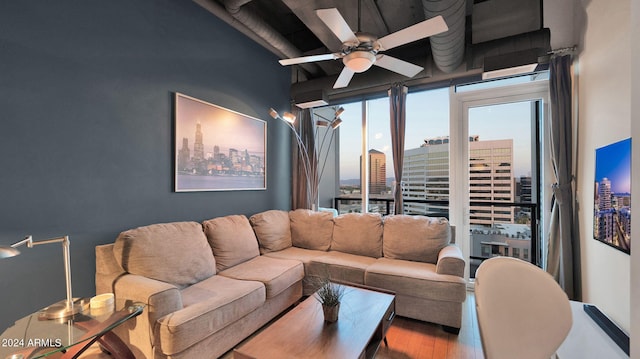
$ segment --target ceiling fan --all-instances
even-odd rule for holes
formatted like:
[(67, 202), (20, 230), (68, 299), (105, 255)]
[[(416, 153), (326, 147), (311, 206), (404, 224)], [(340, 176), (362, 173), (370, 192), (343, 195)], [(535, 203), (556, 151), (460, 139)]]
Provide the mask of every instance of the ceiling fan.
[(342, 88), (347, 86), (354, 74), (364, 72), (374, 65), (393, 71), (411, 78), (424, 69), (417, 65), (380, 53), (383, 51), (447, 31), (448, 27), (441, 15), (437, 16), (390, 34), (378, 39), (375, 35), (358, 31), (353, 32), (338, 10), (334, 8), (316, 10), (317, 15), (342, 43), (342, 48), (340, 52), (308, 56), (279, 60), (281, 65), (290, 65), (329, 60), (342, 59), (345, 66), (338, 77), (333, 88)]

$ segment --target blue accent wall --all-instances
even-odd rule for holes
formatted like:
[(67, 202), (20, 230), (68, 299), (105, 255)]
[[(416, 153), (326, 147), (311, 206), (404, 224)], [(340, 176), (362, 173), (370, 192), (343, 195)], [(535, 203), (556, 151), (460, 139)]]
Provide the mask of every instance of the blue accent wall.
[[(74, 296), (90, 297), (95, 294), (95, 245), (113, 242), (120, 231), (153, 223), (190, 220), (200, 221), (229, 214), (252, 214), (269, 209), (290, 209), (290, 135), (286, 126), (269, 121), (268, 108), (285, 109), (289, 103), (290, 71), (278, 64), (275, 56), (191, 1), (151, 0), (26, 1), (0, 1), (0, 245), (9, 245), (32, 233), (35, 240), (70, 235)], [(201, 192), (175, 193), (173, 189), (174, 138), (173, 97), (175, 91), (267, 121), (267, 189), (256, 191)], [(58, 245), (44, 245), (31, 249), (23, 248), (21, 256), (0, 260), (0, 332), (12, 325), (13, 321), (65, 297), (62, 251)]]

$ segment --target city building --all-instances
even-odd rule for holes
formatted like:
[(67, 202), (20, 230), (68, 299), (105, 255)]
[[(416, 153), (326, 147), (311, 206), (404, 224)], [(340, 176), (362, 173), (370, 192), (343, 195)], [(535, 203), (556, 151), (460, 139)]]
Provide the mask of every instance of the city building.
[(515, 213), (513, 205), (508, 207), (478, 204), (478, 202), (514, 202), (515, 193), (514, 189), (513, 158), (513, 139), (481, 141), (477, 136), (470, 138), (469, 151), (469, 189), (470, 201), (477, 203), (470, 206), (470, 224), (477, 224), (492, 225), (496, 223), (514, 223)]
[(615, 210), (612, 205), (611, 183), (608, 178), (603, 178), (597, 185), (597, 200), (595, 201), (594, 216), (594, 238), (610, 243), (613, 241), (615, 224), (614, 226), (614, 220)]
[(369, 180), (369, 194), (376, 195), (380, 194), (384, 194), (387, 190), (386, 179), (386, 156), (383, 152), (373, 149), (369, 149), (369, 171), (370, 175)]
[(532, 180), (531, 176), (522, 176), (515, 178), (515, 202), (531, 203), (533, 198), (532, 195)]
[[(246, 27), (226, 10), (223, 1), (159, 1), (151, 0), (92, 2), (59, 0), (55, 1), (0, 1), (2, 36), (0, 96), (3, 126), (0, 132), (2, 200), (2, 244), (8, 245), (24, 235), (71, 235), (74, 295), (91, 298), (95, 293), (95, 247), (113, 240), (118, 231), (161, 221), (210, 218), (231, 213), (253, 214), (266, 209), (291, 209), (292, 191), (292, 132), (280, 122), (269, 122), (267, 152), (264, 156), (269, 182), (265, 190), (175, 193), (172, 186), (176, 148), (183, 140), (175, 137), (173, 93), (180, 92), (259, 118), (268, 118), (268, 107), (290, 112), (298, 95), (318, 90), (327, 102), (382, 97), (393, 82), (406, 82), (410, 92), (479, 80), (491, 45), (507, 42), (530, 50), (538, 44), (525, 41), (532, 33), (518, 31), (518, 24), (532, 23), (546, 36), (545, 51), (574, 47), (572, 101), (574, 127), (569, 133), (574, 149), (565, 155), (572, 160), (575, 193), (575, 256), (582, 300), (594, 304), (627, 333), (637, 333), (640, 327), (639, 302), (640, 250), (626, 254), (593, 240), (594, 150), (618, 138), (640, 138), (640, 81), (639, 2), (628, 0), (545, 0), (534, 3), (541, 10), (535, 15), (508, 1), (468, 1), (462, 26), (465, 63), (446, 74), (434, 65), (428, 39), (396, 49), (399, 59), (410, 62), (419, 57), (424, 70), (411, 79), (375, 66), (363, 73), (356, 73), (348, 88), (331, 88), (344, 65), (338, 60), (283, 68), (277, 61), (290, 56), (269, 48), (268, 41)], [(1, 261), (1, 285), (7, 296), (0, 311), (0, 327), (4, 329), (26, 314), (62, 299), (58, 254), (24, 253), (20, 257)], [(311, 7), (319, 2), (280, 1), (253, 1), (237, 6), (235, 15), (252, 14), (254, 19), (288, 32), (281, 37), (295, 42), (292, 47), (299, 54), (334, 53), (341, 50), (341, 41), (320, 24)], [(420, 1), (363, 2), (363, 21), (378, 9), (393, 8), (390, 13), (415, 22), (425, 17)], [(350, 27), (355, 27), (358, 2), (331, 2), (349, 17)], [(548, 176), (553, 176), (546, 142), (540, 160)], [(492, 10), (481, 24), (473, 7), (490, 6)], [(382, 37), (398, 26), (375, 18), (386, 30), (374, 34)], [(640, 353), (640, 335), (631, 336), (631, 353)], [(487, 29), (491, 39), (479, 39), (474, 32), (479, 28)], [(190, 136), (184, 147), (195, 157), (195, 143)], [(307, 30), (306, 23), (326, 36), (322, 41)], [(634, 146), (633, 169), (639, 168), (638, 146)], [(293, 11), (309, 14), (301, 20)], [(633, 176), (634, 188), (638, 188), (639, 176)], [(549, 128), (546, 116), (542, 136)], [(452, 114), (451, 123), (463, 119)], [(510, 54), (494, 52), (495, 58)], [(413, 12), (398, 9), (413, 6)], [(226, 147), (217, 153), (226, 157)], [(501, 25), (509, 19), (513, 26)], [(551, 214), (541, 213), (547, 221)]]
[[(481, 141), (478, 136), (470, 136), (469, 150), (470, 202), (513, 202), (515, 194), (512, 169), (513, 157), (513, 140), (493, 140)], [(403, 198), (414, 200), (449, 201), (449, 151), (448, 138), (425, 139), (424, 144), (417, 148), (406, 150), (403, 165)], [(476, 203), (470, 206), (470, 224), (492, 225), (496, 223), (514, 223), (514, 210), (513, 206), (501, 207)], [(428, 214), (432, 215), (446, 213), (448, 204), (437, 204), (405, 202), (405, 212), (413, 214)]]
[[(402, 188), (403, 198), (410, 200), (449, 201), (449, 159), (448, 138), (436, 140), (425, 140), (425, 144), (417, 148), (409, 149), (404, 152), (402, 179)], [(425, 214), (435, 216), (447, 216), (448, 210), (448, 203), (444, 204), (423, 203), (407, 201), (403, 205), (406, 214)]]

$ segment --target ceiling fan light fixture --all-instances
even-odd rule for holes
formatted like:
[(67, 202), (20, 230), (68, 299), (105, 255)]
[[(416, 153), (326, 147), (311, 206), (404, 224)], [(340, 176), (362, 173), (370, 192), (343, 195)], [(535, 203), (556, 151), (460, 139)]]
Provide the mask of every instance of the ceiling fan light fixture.
[(351, 70), (356, 73), (361, 73), (367, 70), (372, 66), (376, 59), (375, 55), (368, 51), (355, 51), (350, 53), (343, 58), (343, 62), (345, 66)]

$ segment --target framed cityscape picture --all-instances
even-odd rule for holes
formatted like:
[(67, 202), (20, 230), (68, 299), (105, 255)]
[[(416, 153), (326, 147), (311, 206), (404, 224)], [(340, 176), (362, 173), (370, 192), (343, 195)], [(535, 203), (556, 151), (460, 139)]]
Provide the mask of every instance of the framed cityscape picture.
[(266, 190), (266, 122), (180, 93), (175, 93), (175, 192), (202, 191), (250, 190)]
[(631, 140), (630, 138), (596, 149), (594, 195), (594, 221), (593, 234), (595, 239), (629, 254), (631, 249)]

